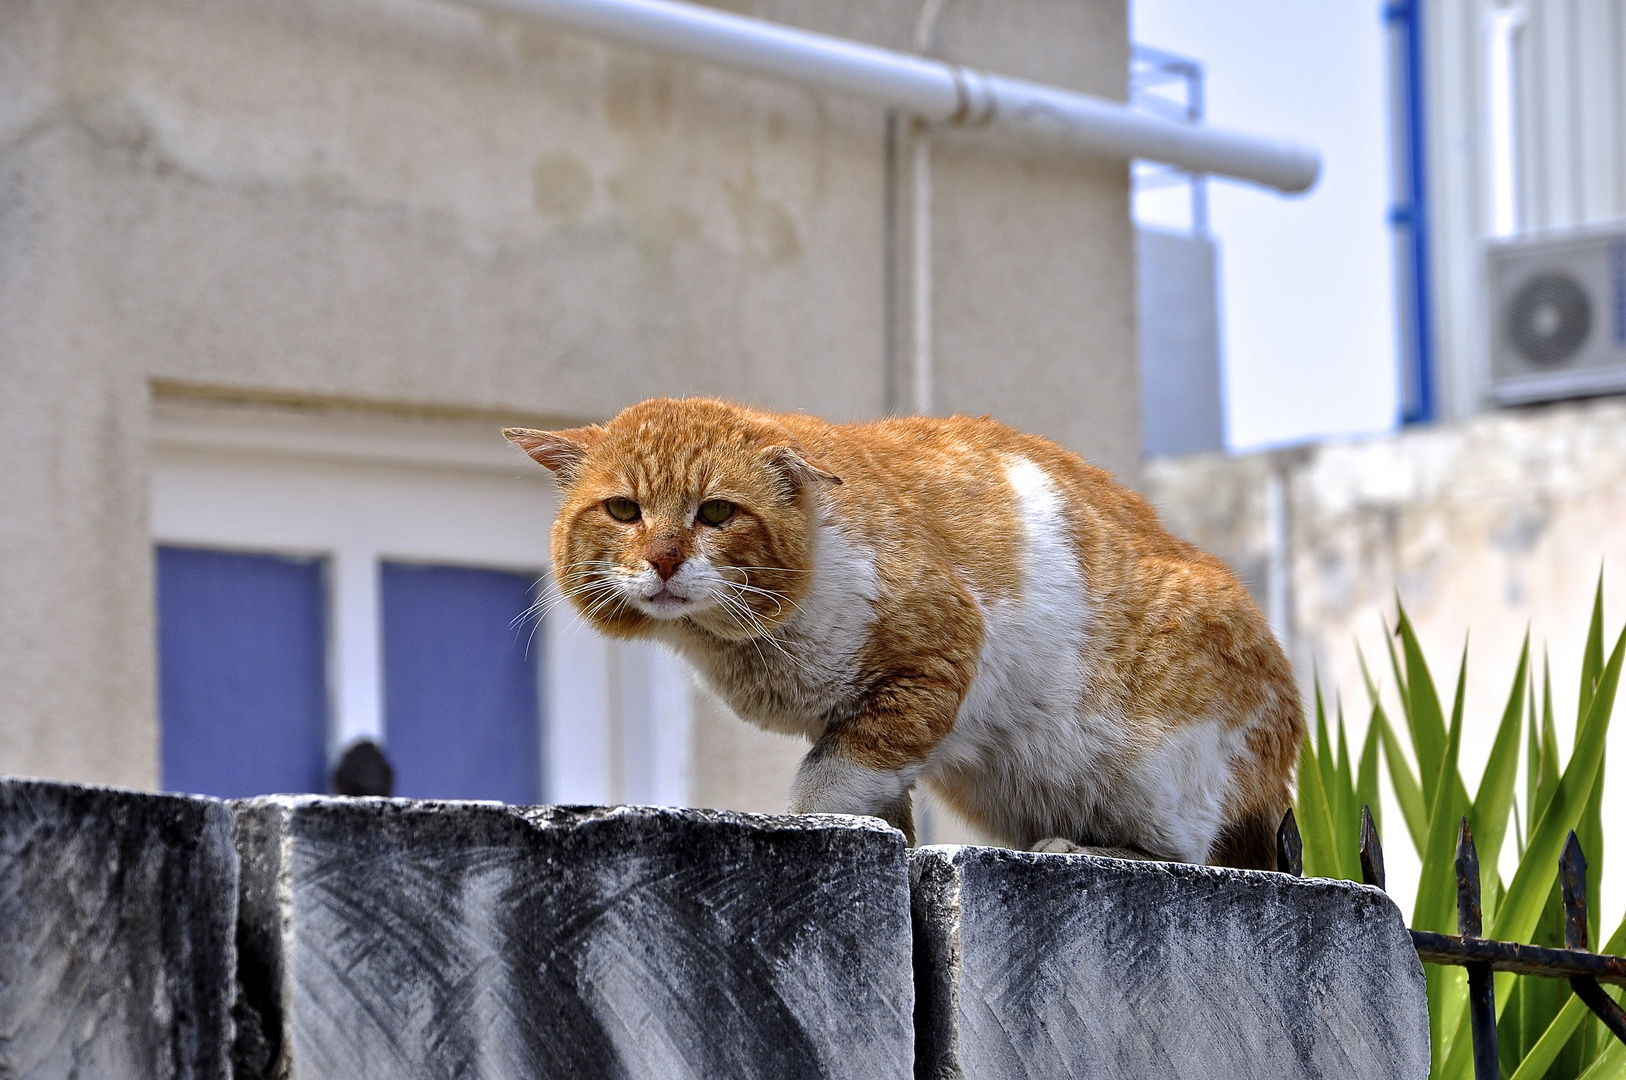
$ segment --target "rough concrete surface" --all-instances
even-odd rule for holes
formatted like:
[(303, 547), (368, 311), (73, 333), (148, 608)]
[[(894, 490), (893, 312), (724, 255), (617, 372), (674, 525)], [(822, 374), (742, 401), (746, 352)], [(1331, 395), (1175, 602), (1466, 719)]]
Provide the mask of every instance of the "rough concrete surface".
[(300, 1080), (465, 1077), (905, 1077), (911, 1072), (913, 1003), (905, 848), (901, 834), (867, 819), (750, 816), (723, 812), (632, 808), (509, 808), (494, 804), (278, 797), (237, 803), (243, 871), (240, 949), (247, 1001), (260, 1016), (262, 1037), (244, 1039), (240, 1075), (291, 1075)]
[(1430, 1067), (1423, 973), (1399, 911), (1382, 892), (1354, 884), (1168, 863), (1146, 863), (968, 847), (931, 847), (910, 852), (918, 988), (917, 1077), (1124, 1077), (1185, 1076), (1215, 1078), (1425, 1077)]
[(238, 874), (230, 813), (222, 803), (204, 799), (0, 778), (0, 1076), (12, 1080), (225, 1080), (229, 1075), (233, 973), (232, 932)]

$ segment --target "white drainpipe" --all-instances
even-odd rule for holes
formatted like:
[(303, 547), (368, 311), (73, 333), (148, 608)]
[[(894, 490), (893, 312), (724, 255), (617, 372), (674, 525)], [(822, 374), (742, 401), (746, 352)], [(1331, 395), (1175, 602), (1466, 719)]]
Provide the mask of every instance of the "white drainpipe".
[(1299, 144), (1202, 126), (1187, 125), (1133, 110), (1119, 103), (1032, 82), (990, 74), (956, 64), (784, 26), (672, 0), (468, 0), (487, 9), (544, 20), (561, 27), (649, 49), (869, 100), (917, 116), (928, 123), (997, 124), (1051, 135), (1098, 153), (1157, 161), (1192, 171), (1249, 181), (1290, 193), (1307, 190), (1318, 178), (1321, 162), (1315, 149)]

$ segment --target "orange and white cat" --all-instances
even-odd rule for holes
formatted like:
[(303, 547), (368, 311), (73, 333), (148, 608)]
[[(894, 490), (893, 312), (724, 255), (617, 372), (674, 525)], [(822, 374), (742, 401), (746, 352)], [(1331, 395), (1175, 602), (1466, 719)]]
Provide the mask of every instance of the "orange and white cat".
[(1287, 803), (1304, 724), (1292, 671), (1257, 607), (1224, 564), (1167, 534), (1146, 502), (1064, 448), (985, 418), (907, 418), (838, 426), (808, 416), (764, 413), (713, 400), (656, 399), (630, 407), (604, 425), (549, 432), (509, 428), (504, 435), (558, 475), (564, 498), (550, 538), (556, 584), (592, 624), (613, 637), (654, 639), (675, 648), (742, 719), (812, 741), (791, 792), (791, 811), (880, 815), (912, 837), (911, 790), (923, 780), (975, 825), (1012, 846), (1118, 848), (1166, 859), (1272, 868), (1275, 830)]

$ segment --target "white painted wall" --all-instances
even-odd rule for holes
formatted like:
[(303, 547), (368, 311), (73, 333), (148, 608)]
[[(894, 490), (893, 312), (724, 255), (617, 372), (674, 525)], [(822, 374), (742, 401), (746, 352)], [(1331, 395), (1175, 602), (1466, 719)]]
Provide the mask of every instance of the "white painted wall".
[(1489, 238), (1558, 231), (1626, 219), (1626, 3), (1621, 0), (1528, 0), (1506, 4), (1490, 0), (1434, 0), (1424, 6), (1426, 118), (1437, 378), (1442, 418), (1461, 417), (1485, 407), (1491, 343), (1485, 252)]

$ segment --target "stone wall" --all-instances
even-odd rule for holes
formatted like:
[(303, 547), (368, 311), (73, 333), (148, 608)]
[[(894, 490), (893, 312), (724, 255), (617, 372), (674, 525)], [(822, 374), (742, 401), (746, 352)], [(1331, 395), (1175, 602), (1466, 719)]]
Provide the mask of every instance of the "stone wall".
[(901, 834), (875, 819), (634, 808), (572, 808), (281, 796), (234, 803), (0, 778), (0, 1075), (22, 1079), (151, 1080), (568, 1077), (982, 1078), (1143, 1076), (1423, 1078), (1429, 1053), (1422, 969), (1394, 903), (1366, 886), (1261, 873), (962, 847), (905, 848)]

